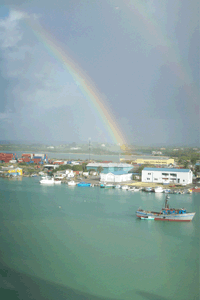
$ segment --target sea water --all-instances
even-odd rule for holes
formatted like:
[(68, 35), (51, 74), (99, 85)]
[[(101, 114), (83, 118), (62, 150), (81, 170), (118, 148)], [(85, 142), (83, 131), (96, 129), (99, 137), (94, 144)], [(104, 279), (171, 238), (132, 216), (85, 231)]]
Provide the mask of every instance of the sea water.
[(196, 212), (193, 221), (186, 223), (150, 221), (136, 219), (135, 212), (139, 207), (151, 210), (160, 210), (163, 206), (165, 195), (159, 194), (127, 191), (115, 189), (106, 189), (82, 187), (69, 187), (65, 184), (48, 186), (39, 184), (39, 178), (6, 179), (0, 178), (0, 247), (1, 255), (0, 278), (2, 299), (56, 299), (61, 300), (68, 299), (87, 300), (115, 299), (158, 300), (188, 300), (199, 299), (198, 289), (199, 279), (199, 194), (185, 195), (170, 195), (170, 203), (172, 207), (184, 207), (189, 211)]

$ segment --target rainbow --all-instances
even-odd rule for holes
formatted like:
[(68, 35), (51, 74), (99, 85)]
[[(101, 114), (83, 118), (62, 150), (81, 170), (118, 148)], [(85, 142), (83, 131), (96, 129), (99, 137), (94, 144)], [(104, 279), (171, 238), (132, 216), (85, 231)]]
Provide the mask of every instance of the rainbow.
[(92, 81), (81, 69), (72, 59), (64, 49), (60, 46), (58, 41), (41, 26), (38, 21), (34, 20), (34, 22), (27, 17), (26, 22), (32, 30), (34, 34), (37, 38), (45, 47), (50, 54), (53, 55), (56, 60), (60, 62), (71, 75), (74, 81), (81, 91), (85, 97), (93, 106), (97, 111), (107, 130), (113, 142), (121, 146), (127, 144), (127, 141), (123, 132), (122, 132), (113, 115), (106, 104), (103, 100), (99, 92)]

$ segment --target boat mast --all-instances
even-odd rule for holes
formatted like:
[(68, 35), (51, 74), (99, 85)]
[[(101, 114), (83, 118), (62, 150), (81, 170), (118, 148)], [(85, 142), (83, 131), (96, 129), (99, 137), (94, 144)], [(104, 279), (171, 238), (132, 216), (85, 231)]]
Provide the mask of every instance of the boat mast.
[(165, 201), (165, 208), (168, 208), (169, 210), (168, 198), (169, 198), (167, 194), (166, 196)]

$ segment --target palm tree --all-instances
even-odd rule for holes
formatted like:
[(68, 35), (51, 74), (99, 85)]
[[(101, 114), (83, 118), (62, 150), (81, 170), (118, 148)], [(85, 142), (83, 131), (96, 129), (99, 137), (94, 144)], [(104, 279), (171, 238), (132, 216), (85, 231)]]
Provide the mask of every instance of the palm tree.
[(97, 169), (99, 175), (103, 170), (103, 167), (99, 166)]

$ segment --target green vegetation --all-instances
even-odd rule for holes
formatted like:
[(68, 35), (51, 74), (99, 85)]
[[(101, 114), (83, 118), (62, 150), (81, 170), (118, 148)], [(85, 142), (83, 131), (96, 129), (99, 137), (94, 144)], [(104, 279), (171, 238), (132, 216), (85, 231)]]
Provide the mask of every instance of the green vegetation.
[(84, 163), (80, 165), (72, 165), (68, 164), (64, 165), (61, 165), (57, 168), (53, 170), (52, 169), (52, 173), (56, 173), (58, 171), (70, 170), (77, 171), (85, 171), (86, 169), (86, 163)]
[(197, 173), (200, 173), (200, 165), (196, 165), (198, 166), (195, 166), (194, 171), (195, 176), (197, 176)]
[(98, 174), (99, 174), (103, 171), (103, 167), (99, 166), (97, 169)]

